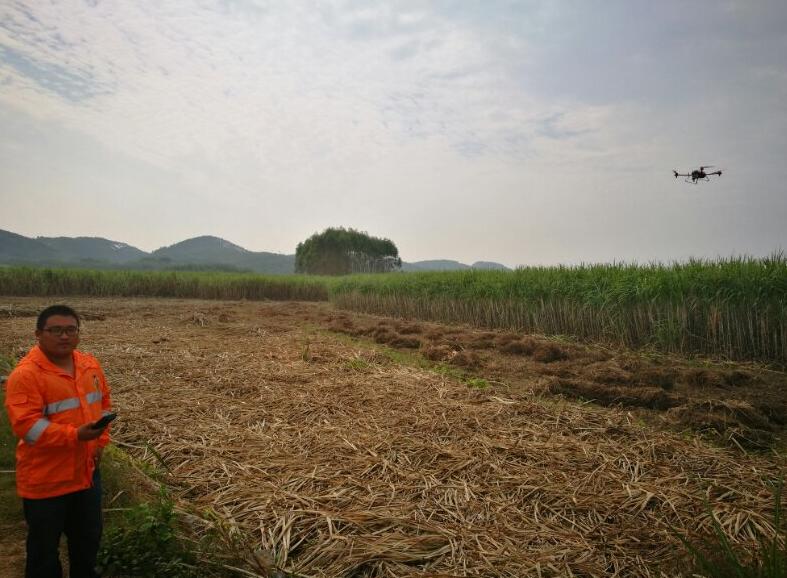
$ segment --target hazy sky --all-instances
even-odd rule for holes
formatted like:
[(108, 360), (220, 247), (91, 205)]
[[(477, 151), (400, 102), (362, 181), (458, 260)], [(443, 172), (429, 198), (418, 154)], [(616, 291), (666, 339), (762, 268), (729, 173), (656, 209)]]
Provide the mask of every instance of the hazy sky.
[[(405, 261), (439, 258), (498, 261), (508, 265), (663, 260), (768, 253), (787, 248), (787, 8), (785, 1), (387, 1), (235, 1), (153, 2), (0, 0), (0, 228), (28, 236), (99, 236), (128, 243), (148, 251), (199, 235), (217, 235), (251, 250), (293, 253), (298, 242), (329, 226), (349, 226), (395, 241)], [(690, 170), (705, 162), (726, 169), (721, 178), (694, 186), (672, 177), (671, 169)]]

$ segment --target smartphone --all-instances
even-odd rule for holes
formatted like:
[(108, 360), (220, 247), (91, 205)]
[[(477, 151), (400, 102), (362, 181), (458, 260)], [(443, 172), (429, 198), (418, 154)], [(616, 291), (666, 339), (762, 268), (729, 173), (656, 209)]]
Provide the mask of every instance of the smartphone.
[(91, 429), (103, 429), (107, 427), (107, 425), (117, 417), (118, 413), (110, 413), (105, 415), (99, 420), (92, 424)]

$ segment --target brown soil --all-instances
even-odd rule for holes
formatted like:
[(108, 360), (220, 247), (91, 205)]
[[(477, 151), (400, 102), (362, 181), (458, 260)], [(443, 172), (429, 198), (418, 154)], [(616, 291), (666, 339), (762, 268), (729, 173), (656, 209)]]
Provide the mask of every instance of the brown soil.
[[(312, 576), (608, 576), (654, 576), (656, 566), (677, 577), (685, 552), (670, 528), (696, 536), (713, 534), (705, 497), (736, 547), (755, 549), (761, 530), (768, 534), (773, 507), (767, 484), (785, 464), (779, 455), (743, 453), (737, 446), (777, 444), (784, 427), (785, 375), (754, 366), (714, 364), (591, 347), (534, 336), (480, 331), (335, 311), (328, 304), (136, 299), (69, 299), (68, 303), (98, 315), (83, 325), (82, 348), (95, 353), (106, 369), (119, 415), (112, 434), (139, 458), (158, 465), (148, 446), (167, 464), (166, 478), (183, 508), (214, 512), (222, 521), (219, 528), (244, 542), (250, 552), (271, 553), (264, 565)], [(1, 321), (0, 352), (22, 354), (33, 343), (30, 317), (11, 316)], [(668, 430), (686, 423), (730, 441), (732, 447), (720, 447)], [(398, 348), (424, 364), (405, 364), (389, 352), (403, 339), (418, 339), (421, 356), (403, 342)], [(5, 297), (11, 308), (38, 310), (48, 301)], [(468, 387), (461, 376), (486, 379), (488, 388)], [(260, 573), (267, 570), (250, 554), (248, 570)]]

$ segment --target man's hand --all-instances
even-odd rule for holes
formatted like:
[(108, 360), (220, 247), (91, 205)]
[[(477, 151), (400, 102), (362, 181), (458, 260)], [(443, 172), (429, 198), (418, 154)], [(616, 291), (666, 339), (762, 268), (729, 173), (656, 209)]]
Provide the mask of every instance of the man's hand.
[(95, 439), (99, 437), (103, 433), (104, 429), (96, 429), (92, 428), (93, 422), (80, 426), (77, 430), (78, 440), (83, 441), (87, 441)]

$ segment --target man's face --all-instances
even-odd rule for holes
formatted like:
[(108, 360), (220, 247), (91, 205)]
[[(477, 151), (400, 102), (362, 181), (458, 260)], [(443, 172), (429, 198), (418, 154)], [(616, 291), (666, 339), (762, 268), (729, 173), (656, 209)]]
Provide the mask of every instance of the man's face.
[(64, 358), (70, 356), (73, 351), (79, 343), (79, 332), (76, 318), (71, 316), (53, 315), (46, 320), (43, 330), (36, 330), (35, 334), (38, 340), (39, 346), (46, 356), (53, 358)]

